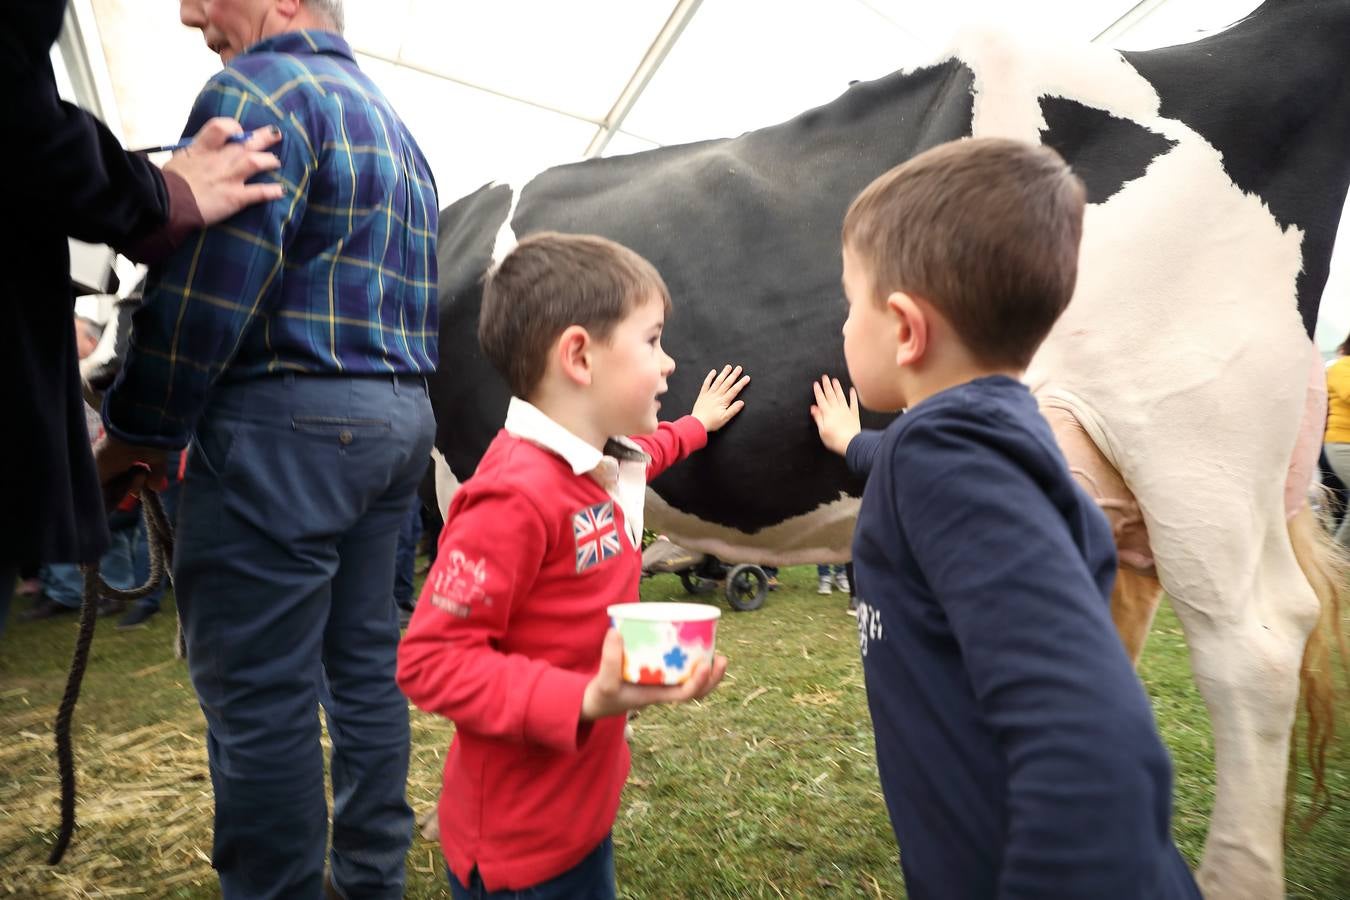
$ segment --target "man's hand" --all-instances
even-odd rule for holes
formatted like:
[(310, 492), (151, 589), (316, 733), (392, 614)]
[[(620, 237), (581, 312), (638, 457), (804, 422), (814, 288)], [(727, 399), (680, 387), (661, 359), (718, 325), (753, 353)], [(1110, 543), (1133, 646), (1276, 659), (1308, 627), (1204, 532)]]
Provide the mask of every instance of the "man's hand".
[(709, 433), (716, 431), (725, 425), (743, 409), (745, 402), (735, 399), (751, 379), (748, 375), (742, 376), (742, 367), (726, 365), (720, 373), (715, 370), (710, 370), (694, 403), (691, 414), (701, 422)]
[[(160, 448), (144, 447), (129, 444), (105, 434), (94, 444), (93, 451), (99, 480), (106, 492), (109, 486), (128, 473), (133, 473), (124, 492), (118, 484), (118, 493), (138, 495), (147, 482), (153, 487), (164, 484), (166, 468), (165, 463), (166, 451)], [(108, 498), (113, 506), (122, 497)]]
[(599, 670), (587, 686), (583, 695), (581, 721), (591, 721), (623, 713), (657, 703), (677, 703), (705, 697), (720, 683), (727, 666), (727, 657), (716, 655), (711, 669), (700, 661), (696, 663), (687, 681), (681, 685), (668, 686), (632, 684), (622, 681), (623, 640), (618, 631), (611, 628), (606, 634)]
[(274, 125), (259, 129), (246, 141), (239, 143), (226, 142), (228, 137), (243, 132), (241, 125), (233, 119), (218, 117), (205, 122), (189, 147), (175, 154), (163, 167), (165, 171), (175, 173), (187, 182), (205, 225), (211, 225), (228, 218), (247, 206), (260, 202), (282, 198), (284, 191), (280, 184), (269, 182), (246, 184), (248, 180), (259, 173), (280, 168), (280, 159), (265, 149), (281, 140), (281, 133)]
[(846, 453), (849, 442), (861, 431), (859, 407), (856, 391), (851, 388), (846, 396), (839, 380), (823, 375), (819, 382), (812, 382), (816, 402), (809, 410), (817, 426), (821, 440), (828, 449), (842, 456)]

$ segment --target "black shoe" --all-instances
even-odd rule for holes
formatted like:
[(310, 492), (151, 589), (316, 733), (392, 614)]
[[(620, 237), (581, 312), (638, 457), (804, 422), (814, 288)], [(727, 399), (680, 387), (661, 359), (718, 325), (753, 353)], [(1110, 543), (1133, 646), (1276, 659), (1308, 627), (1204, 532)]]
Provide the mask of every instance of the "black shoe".
[(70, 614), (76, 614), (80, 611), (78, 607), (72, 607), (59, 603), (42, 594), (30, 609), (16, 617), (21, 621), (38, 621)]
[(149, 618), (159, 612), (159, 607), (137, 603), (132, 606), (116, 624), (117, 630), (128, 630), (143, 627)]

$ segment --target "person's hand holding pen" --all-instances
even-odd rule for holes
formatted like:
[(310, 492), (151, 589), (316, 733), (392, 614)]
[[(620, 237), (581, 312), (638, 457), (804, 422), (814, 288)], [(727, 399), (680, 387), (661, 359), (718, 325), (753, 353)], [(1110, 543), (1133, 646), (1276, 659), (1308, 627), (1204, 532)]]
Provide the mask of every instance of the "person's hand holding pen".
[(279, 158), (266, 150), (281, 140), (281, 131), (273, 125), (245, 133), (238, 122), (229, 118), (213, 118), (204, 124), (195, 137), (180, 147), (152, 148), (152, 151), (179, 149), (161, 168), (186, 180), (205, 226), (228, 218), (245, 207), (254, 203), (282, 198), (284, 192), (281, 185), (270, 181), (247, 183), (254, 175), (279, 168)]

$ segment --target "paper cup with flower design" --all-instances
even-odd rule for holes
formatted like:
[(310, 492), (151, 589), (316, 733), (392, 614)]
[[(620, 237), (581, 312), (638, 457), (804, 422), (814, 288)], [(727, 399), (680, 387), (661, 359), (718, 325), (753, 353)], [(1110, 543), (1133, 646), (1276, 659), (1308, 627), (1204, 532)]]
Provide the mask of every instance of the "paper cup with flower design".
[(675, 685), (687, 681), (698, 659), (710, 666), (713, 662), (716, 626), (722, 610), (707, 604), (678, 602), (619, 603), (608, 607), (611, 623), (621, 634), (624, 644), (623, 678), (626, 682), (642, 684)]

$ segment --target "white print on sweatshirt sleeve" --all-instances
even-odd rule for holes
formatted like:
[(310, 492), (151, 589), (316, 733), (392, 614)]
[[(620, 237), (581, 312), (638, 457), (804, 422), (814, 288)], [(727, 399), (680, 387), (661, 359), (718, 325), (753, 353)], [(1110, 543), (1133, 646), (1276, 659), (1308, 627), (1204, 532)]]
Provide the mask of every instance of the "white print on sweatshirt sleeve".
[(491, 606), (491, 598), (485, 592), (484, 585), (487, 579), (487, 569), (486, 558), (471, 563), (461, 550), (451, 550), (446, 566), (437, 568), (430, 576), (432, 604), (442, 611), (461, 618), (468, 618), (475, 604)]

